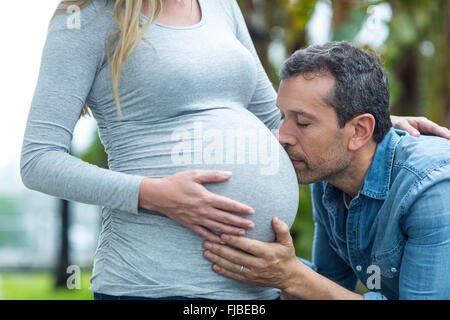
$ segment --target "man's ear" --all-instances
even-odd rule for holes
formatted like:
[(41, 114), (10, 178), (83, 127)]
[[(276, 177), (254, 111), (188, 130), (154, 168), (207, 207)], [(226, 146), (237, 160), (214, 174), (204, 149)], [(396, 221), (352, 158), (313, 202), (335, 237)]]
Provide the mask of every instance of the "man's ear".
[(350, 134), (348, 142), (348, 149), (351, 151), (356, 151), (366, 145), (372, 138), (375, 127), (376, 120), (372, 114), (363, 114), (354, 118), (347, 123), (346, 126), (349, 130)]

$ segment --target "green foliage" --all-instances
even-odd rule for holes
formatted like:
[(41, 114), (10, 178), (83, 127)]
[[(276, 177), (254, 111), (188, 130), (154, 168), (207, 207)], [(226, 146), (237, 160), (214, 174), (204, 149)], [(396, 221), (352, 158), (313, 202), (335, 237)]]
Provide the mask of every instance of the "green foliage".
[(89, 289), (90, 284), (89, 280), (91, 273), (89, 272), (82, 272), (80, 289), (75, 289), (71, 290), (63, 288), (56, 289), (54, 285), (54, 275), (49, 273), (6, 273), (0, 274), (2, 281), (2, 285), (1, 289), (4, 299), (9, 300), (93, 300), (93, 294)]
[(104, 147), (100, 139), (98, 133), (98, 129), (95, 134), (95, 137), (93, 142), (86, 152), (80, 156), (80, 159), (89, 163), (92, 164), (96, 165), (102, 168), (108, 168), (108, 158), (107, 154), (104, 149)]
[(3, 218), (8, 218), (15, 217), (19, 216), (20, 212), (20, 210), (17, 205), (11, 198), (3, 196), (0, 195), (0, 219)]
[(354, 41), (361, 29), (361, 27), (366, 21), (368, 17), (366, 10), (366, 6), (359, 6), (349, 13), (349, 19), (337, 28), (334, 30), (333, 37), (333, 41), (344, 41), (342, 40), (350, 41)]
[(312, 216), (312, 207), (309, 186), (305, 185), (299, 185), (300, 192), (299, 195), (299, 207), (295, 221), (291, 228), (291, 234), (293, 238), (297, 256), (304, 258), (311, 261), (312, 242), (314, 230), (313, 226), (314, 224)]
[(10, 246), (19, 247), (26, 247), (28, 244), (28, 239), (23, 237), (24, 235), (22, 231), (23, 225), (21, 213), (21, 209), (17, 203), (13, 199), (4, 196), (0, 196), (0, 247), (6, 247)]

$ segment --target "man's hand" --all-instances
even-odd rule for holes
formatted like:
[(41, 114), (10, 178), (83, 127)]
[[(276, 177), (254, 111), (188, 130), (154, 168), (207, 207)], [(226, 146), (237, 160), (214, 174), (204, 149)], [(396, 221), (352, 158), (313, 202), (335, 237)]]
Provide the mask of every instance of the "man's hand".
[(450, 139), (450, 130), (444, 127), (442, 127), (424, 117), (407, 117), (391, 116), (391, 121), (394, 127), (398, 129), (403, 130), (409, 133), (410, 135), (418, 137), (420, 134), (429, 135), (439, 136), (445, 138)]
[(277, 218), (272, 219), (272, 225), (276, 235), (276, 242), (271, 243), (263, 242), (239, 236), (234, 236), (222, 234), (221, 239), (227, 243), (242, 250), (240, 250), (207, 241), (203, 242), (206, 249), (204, 255), (207, 259), (214, 263), (213, 270), (225, 276), (247, 283), (255, 285), (272, 287), (283, 289), (287, 287), (289, 281), (301, 263), (297, 258), (288, 226)]
[(213, 270), (225, 276), (250, 284), (277, 288), (282, 290), (283, 297), (289, 299), (295, 298), (300, 299), (356, 299), (360, 300), (364, 297), (352, 292), (317, 273), (302, 263), (297, 259), (288, 226), (279, 219), (273, 218), (272, 225), (278, 239), (272, 243), (263, 242), (239, 236), (222, 235), (222, 240), (239, 249), (236, 249), (207, 241), (203, 243), (206, 249), (204, 256), (214, 263)]

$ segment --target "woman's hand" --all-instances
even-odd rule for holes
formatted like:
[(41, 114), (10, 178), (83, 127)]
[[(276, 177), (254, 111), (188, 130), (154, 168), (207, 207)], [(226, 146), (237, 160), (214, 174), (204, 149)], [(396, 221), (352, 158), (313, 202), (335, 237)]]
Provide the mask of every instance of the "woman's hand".
[(161, 212), (210, 241), (218, 243), (224, 243), (220, 238), (208, 229), (222, 233), (226, 233), (236, 235), (244, 235), (247, 228), (253, 228), (254, 224), (251, 220), (245, 219), (227, 211), (250, 215), (255, 213), (251, 207), (225, 197), (212, 193), (205, 188), (201, 183), (214, 182), (222, 182), (228, 180), (231, 176), (231, 172), (208, 170), (195, 170), (178, 173), (169, 177), (161, 178), (147, 178), (143, 180), (139, 194), (139, 206), (146, 209)]
[(413, 136), (420, 136), (420, 134), (439, 136), (445, 138), (450, 139), (450, 130), (444, 127), (438, 125), (424, 117), (407, 117), (391, 116), (391, 120), (394, 127), (398, 129), (403, 130), (407, 132)]

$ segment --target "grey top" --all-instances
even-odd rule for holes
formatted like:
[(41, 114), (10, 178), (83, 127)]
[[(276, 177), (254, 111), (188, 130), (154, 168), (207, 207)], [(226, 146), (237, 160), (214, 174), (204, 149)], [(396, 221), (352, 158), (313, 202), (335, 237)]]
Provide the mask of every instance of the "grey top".
[[(292, 225), (298, 206), (298, 182), (290, 160), (270, 129), (278, 129), (283, 121), (275, 103), (276, 93), (260, 63), (236, 0), (199, 0), (202, 12), (201, 23), (186, 27), (175, 27), (154, 23), (147, 32), (151, 45), (144, 41), (124, 63), (119, 85), (122, 119), (117, 118), (110, 69), (105, 57), (105, 41), (117, 26), (113, 13), (113, 3), (96, 0), (81, 10), (81, 28), (67, 29), (68, 14), (57, 15), (51, 25), (43, 51), (40, 72), (28, 118), (21, 155), (21, 175), (25, 187), (60, 198), (102, 206), (102, 229), (94, 259), (91, 290), (104, 294), (153, 297), (182, 296), (218, 299), (272, 299), (278, 297), (279, 290), (248, 285), (219, 275), (211, 269), (211, 263), (203, 257), (202, 237), (160, 213), (138, 208), (138, 195), (141, 181), (146, 177), (166, 177), (185, 170), (202, 169), (231, 170), (234, 176), (226, 182), (204, 184), (209, 190), (247, 204), (255, 209), (255, 228), (246, 233), (249, 237), (266, 241), (274, 241), (271, 219), (274, 215)], [(89, 105), (98, 124), (100, 137), (108, 156), (109, 170), (86, 163), (68, 154), (73, 131), (85, 101)]]

